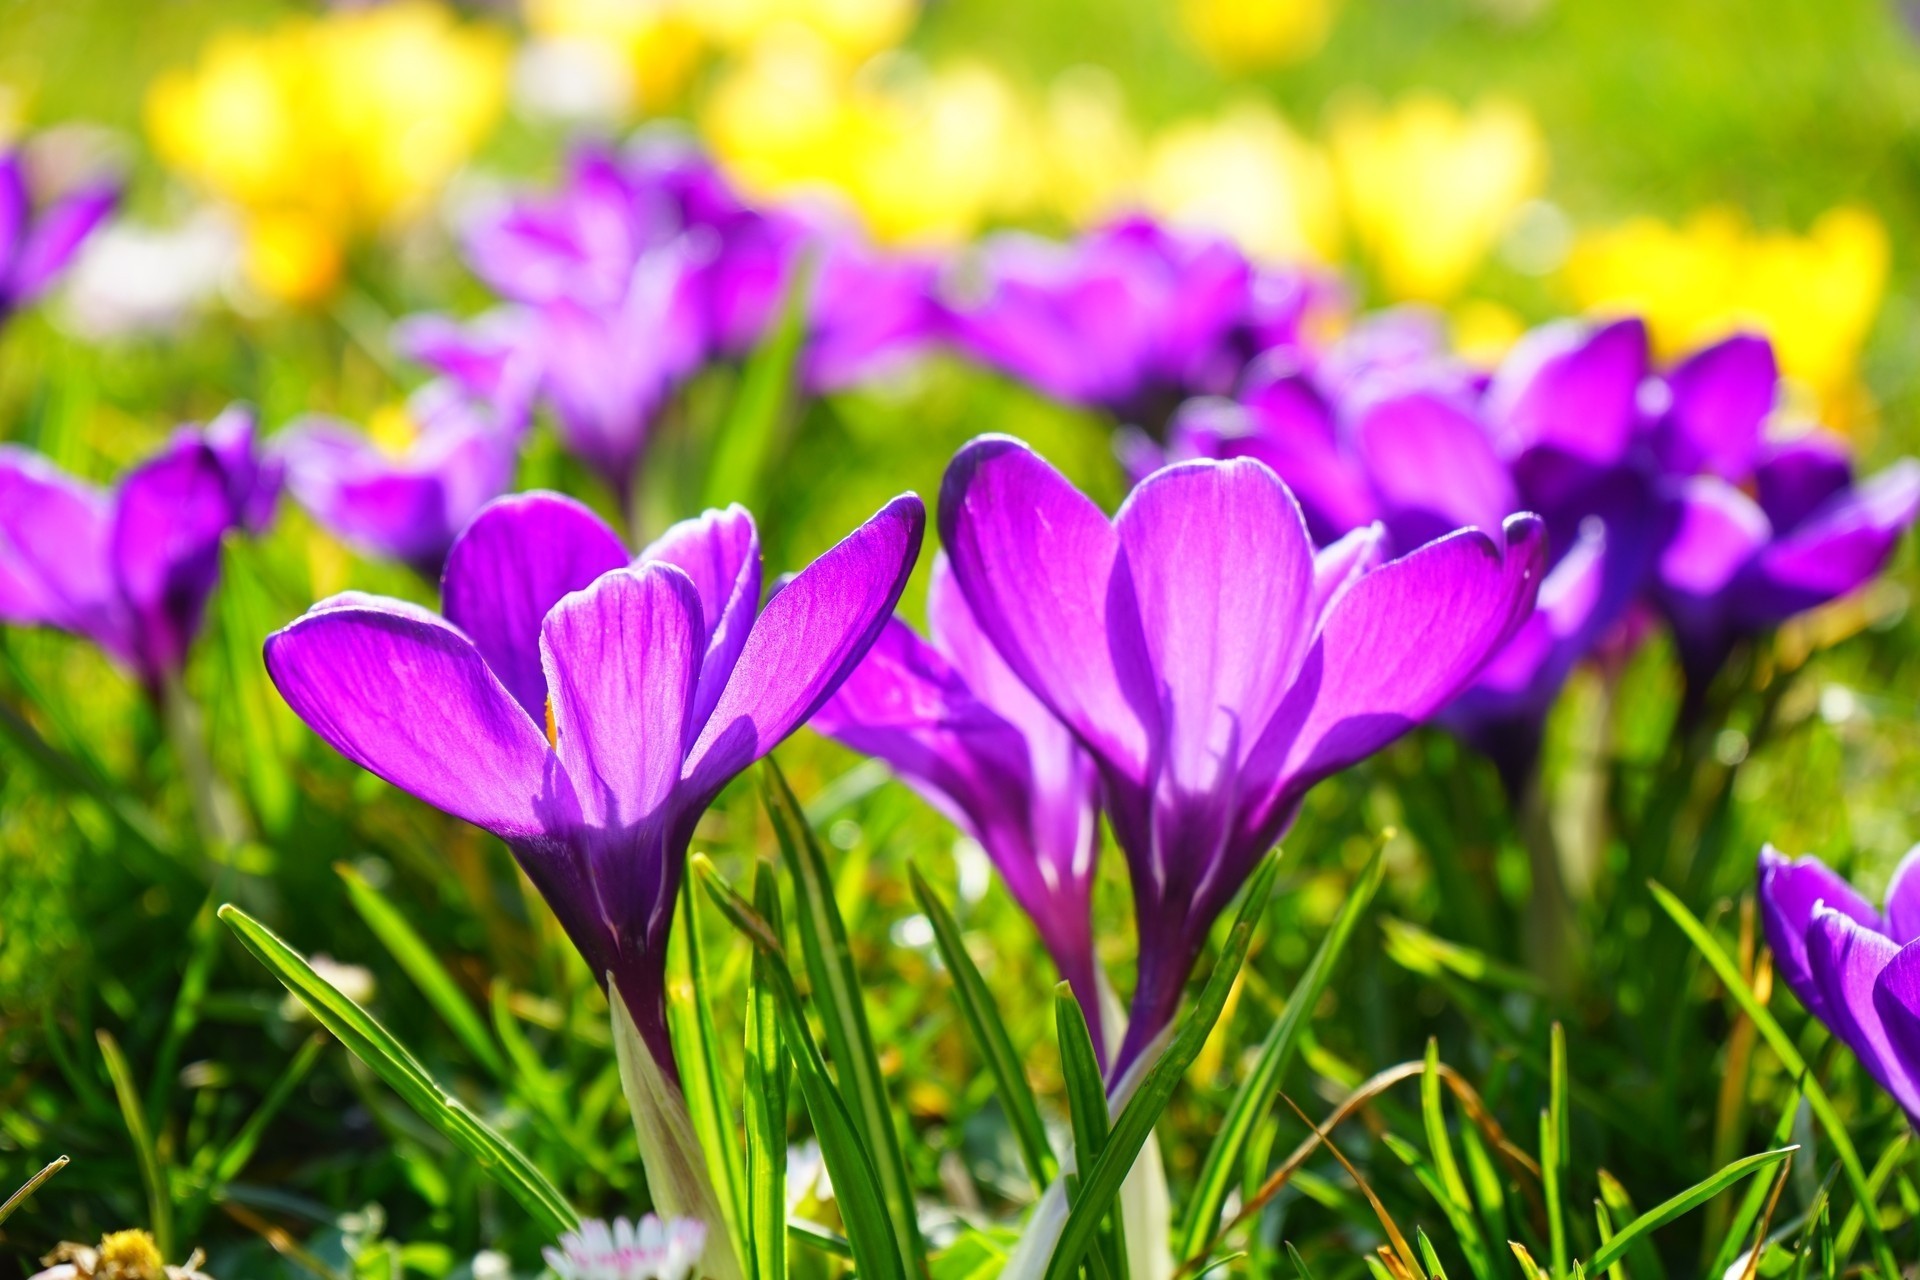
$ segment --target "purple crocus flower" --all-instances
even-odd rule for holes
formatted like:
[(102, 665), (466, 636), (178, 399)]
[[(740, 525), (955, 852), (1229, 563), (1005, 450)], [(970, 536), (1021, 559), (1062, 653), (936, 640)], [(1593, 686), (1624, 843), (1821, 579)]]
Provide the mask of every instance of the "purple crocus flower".
[(1672, 626), (1695, 699), (1702, 693), (1737, 640), (1858, 589), (1881, 570), (1901, 535), (1920, 513), (1920, 464), (1906, 458), (1866, 481), (1855, 480), (1848, 450), (1839, 439), (1820, 433), (1768, 440), (1762, 432), (1775, 402), (1778, 377), (1771, 346), (1761, 337), (1739, 334), (1689, 357), (1666, 376), (1652, 440), (1662, 459), (1666, 539), (1659, 552), (1656, 586), (1659, 604)]
[(949, 301), (953, 338), (963, 351), (1068, 403), (1107, 410), (1123, 420), (1158, 432), (1174, 405), (1188, 396), (1229, 392), (1246, 362), (1261, 350), (1298, 344), (1303, 321), (1327, 292), (1321, 283), (1304, 275), (1260, 271), (1225, 240), (1171, 230), (1135, 216), (1064, 244), (1012, 233), (989, 241), (979, 253), (976, 282), (957, 277)]
[(1375, 567), (1371, 563), (1378, 530), (1362, 530), (1316, 556), (1294, 497), (1268, 467), (1251, 460), (1190, 462), (1165, 468), (1137, 487), (1112, 521), (1047, 463), (1014, 439), (984, 436), (962, 449), (945, 474), (939, 512), (942, 537), (972, 615), (1011, 668), (1072, 731), (1097, 762), (1106, 812), (1130, 865), (1141, 949), (1130, 1026), (1114, 1065), (1122, 1072), (1169, 1021), (1210, 925), (1288, 824), (1313, 783), (1368, 756), (1439, 710), (1467, 685), (1533, 609), (1545, 550), (1538, 518), (1523, 514), (1505, 520), (1499, 535), (1465, 529)]
[(278, 469), (255, 458), (252, 412), (234, 407), (203, 429), (184, 428), (157, 454), (133, 468), (109, 491), (67, 477), (43, 457), (18, 446), (0, 445), (0, 620), (16, 624), (50, 626), (88, 637), (137, 677), (156, 700), (183, 668), (219, 573), (221, 540), (230, 529), (259, 530), (269, 519), (278, 484)]
[(586, 508), (558, 494), (536, 493), (498, 499), (453, 544), (442, 581), (445, 618), (398, 600), (350, 594), (326, 600), (265, 642), (267, 670), (289, 705), (342, 755), (435, 806), (505, 840), (597, 977), (612, 979), (662, 1069), (674, 1079), (663, 983), (667, 940), (688, 844), (700, 815), (728, 781), (797, 728), (831, 695), (883, 629), (918, 553), (925, 517), (919, 498), (903, 494), (780, 588), (762, 611), (758, 537), (750, 515), (738, 506), (682, 522), (631, 561), (616, 534)]
[[(982, 845), (1022, 909), (1032, 918), (1059, 971), (1085, 1008), (1096, 1012), (1101, 1004), (1091, 925), (1091, 898), (1098, 843), (1098, 794), (1093, 762), (1057, 717), (1016, 676), (976, 623), (943, 555), (935, 562), (928, 606), (932, 640), (923, 639), (897, 618), (890, 622), (866, 658), (811, 722), (814, 729), (885, 762)], [(1104, 1061), (1098, 1017), (1089, 1026)]]
[(23, 156), (18, 150), (0, 152), (0, 322), (44, 294), (78, 251), (85, 239), (110, 213), (120, 197), (119, 183), (105, 180), (86, 183), (54, 199), (36, 202)]
[(1869, 1075), (1897, 1101), (1913, 1124), (1920, 1125), (1920, 847), (1906, 855), (1888, 887), (1884, 912), (1877, 911), (1832, 870), (1813, 857), (1788, 860), (1769, 845), (1760, 853), (1758, 895), (1765, 933), (1780, 975), (1801, 1004), (1852, 1050)]
[(411, 397), (405, 414), (416, 433), (396, 451), (336, 418), (308, 417), (291, 424), (273, 440), (276, 455), (284, 462), (290, 493), (321, 525), (365, 554), (402, 560), (427, 577), (437, 579), (453, 541), (485, 504), (508, 489), (513, 481), (520, 432), (496, 420), (490, 408), (447, 380), (429, 384)]

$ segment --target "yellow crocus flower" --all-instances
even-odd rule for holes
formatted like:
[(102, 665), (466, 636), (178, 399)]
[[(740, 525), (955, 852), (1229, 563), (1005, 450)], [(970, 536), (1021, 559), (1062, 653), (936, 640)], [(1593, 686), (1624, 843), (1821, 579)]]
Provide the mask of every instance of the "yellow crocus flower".
[(1325, 154), (1295, 133), (1270, 106), (1251, 100), (1234, 105), (1217, 118), (1183, 121), (1164, 130), (1153, 140), (1147, 161), (1143, 195), (1146, 208), (1173, 223), (1219, 232), (1233, 238), (1248, 254), (1267, 261), (1329, 260), (1338, 252), (1340, 236), (1333, 178)]
[(633, 99), (628, 105), (655, 109), (680, 97), (696, 66), (706, 40), (698, 16), (699, 6), (680, 0), (525, 0), (523, 11), (529, 29), (538, 39), (576, 41), (609, 51), (631, 79)]
[(1435, 94), (1411, 94), (1390, 110), (1357, 98), (1338, 107), (1330, 124), (1329, 145), (1350, 232), (1386, 294), (1396, 300), (1444, 302), (1459, 294), (1520, 207), (1540, 191), (1546, 172), (1546, 148), (1538, 127), (1523, 107), (1507, 100), (1485, 99), (1469, 112)]
[(1567, 280), (1582, 307), (1634, 311), (1645, 316), (1657, 350), (1667, 359), (1744, 327), (1756, 327), (1771, 336), (1783, 374), (1806, 388), (1831, 420), (1847, 420), (1859, 411), (1856, 366), (1886, 290), (1890, 259), (1889, 233), (1877, 215), (1857, 207), (1837, 207), (1818, 218), (1804, 236), (1782, 231), (1756, 231), (1733, 209), (1713, 206), (1678, 227), (1647, 217), (1581, 236), (1567, 262)]
[(1336, 9), (1336, 0), (1180, 0), (1179, 13), (1181, 24), (1190, 41), (1214, 65), (1231, 72), (1258, 71), (1300, 62), (1318, 52), (1326, 42)]
[(509, 48), (500, 32), (459, 22), (441, 5), (416, 1), (289, 20), (265, 31), (223, 33), (209, 44), (195, 67), (164, 74), (149, 91), (147, 124), (161, 159), (239, 210), (248, 234), (250, 272), (255, 285), (273, 297), (304, 301), (323, 296), (336, 281), (346, 245), (417, 217), (491, 130), (502, 109)]

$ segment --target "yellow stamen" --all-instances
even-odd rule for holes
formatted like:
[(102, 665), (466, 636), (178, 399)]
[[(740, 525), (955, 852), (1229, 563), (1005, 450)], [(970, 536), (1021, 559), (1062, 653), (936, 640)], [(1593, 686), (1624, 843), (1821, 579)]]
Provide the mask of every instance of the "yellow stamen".
[(107, 1234), (102, 1240), (99, 1252), (99, 1275), (117, 1280), (162, 1280), (165, 1274), (163, 1261), (153, 1237), (147, 1231), (134, 1229)]
[(550, 695), (545, 702), (545, 730), (547, 739), (551, 747), (557, 749), (557, 729)]

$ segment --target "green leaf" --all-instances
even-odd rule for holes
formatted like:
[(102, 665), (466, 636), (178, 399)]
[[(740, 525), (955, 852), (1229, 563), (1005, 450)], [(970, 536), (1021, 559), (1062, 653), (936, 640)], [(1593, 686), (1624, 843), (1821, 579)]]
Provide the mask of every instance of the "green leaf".
[[(746, 1011), (744, 1101), (746, 1140), (746, 1204), (745, 1223), (750, 1275), (756, 1280), (785, 1280), (787, 1235), (786, 1210), (787, 1119), (790, 1072), (781, 1028), (779, 1003), (768, 968), (771, 962), (756, 950), (751, 963)], [(777, 935), (779, 931), (779, 902), (771, 868), (763, 865), (757, 873), (755, 888), (756, 909)]]
[[(1104, 1082), (1083, 1012), (1072, 994), (1070, 984), (1061, 981), (1055, 989), (1056, 1032), (1067, 1093), (1077, 1169), (1093, 1167), (1109, 1136), (1111, 1119)], [(1124, 1277), (1124, 1241), (1117, 1245), (1110, 1230), (1120, 1228), (1119, 1215), (1113, 1215), (1103, 1227), (1095, 1257), (1097, 1277)], [(1077, 1195), (1077, 1174), (1069, 1176), (1069, 1196)]]
[[(1603, 1201), (1613, 1221), (1631, 1221), (1639, 1216), (1632, 1200), (1625, 1188), (1608, 1170), (1601, 1168), (1595, 1174)], [(1634, 1243), (1627, 1256), (1634, 1280), (1665, 1280), (1666, 1270), (1650, 1240), (1643, 1240)]]
[(46, 1165), (30, 1178), (0, 1205), (0, 1224), (4, 1223), (20, 1205), (24, 1204), (41, 1186), (70, 1162), (70, 1157), (61, 1155)]
[(152, 1234), (163, 1257), (173, 1257), (173, 1209), (168, 1170), (154, 1142), (129, 1065), (118, 1043), (110, 1033), (103, 1028), (96, 1031), (96, 1037), (124, 1120), (134, 1147), (141, 1178), (147, 1193)]
[(1429, 1276), (1436, 1280), (1448, 1280), (1434, 1248), (1424, 1229), (1416, 1227), (1416, 1246), (1419, 1252), (1421, 1261)]
[(579, 1217), (555, 1188), (519, 1150), (440, 1087), (402, 1044), (366, 1011), (319, 976), (299, 953), (246, 913), (228, 903), (217, 913), (243, 943), (312, 1013), (314, 1017), (389, 1086), (419, 1116), (470, 1157), (525, 1208), (550, 1236), (578, 1227)]
[(718, 1167), (714, 1188), (722, 1215), (734, 1234), (744, 1245), (744, 1172), (725, 1091), (711, 997), (712, 984), (706, 968), (699, 931), (697, 901), (689, 881), (683, 875), (679, 899), (679, 919), (671, 935), (667, 1018), (679, 1068), (684, 1100), (701, 1147)]
[(1251, 878), (1223, 950), (1198, 999), (1179, 1022), (1172, 1041), (1149, 1070), (1116, 1121), (1097, 1162), (1081, 1176), (1080, 1193), (1070, 1211), (1046, 1271), (1046, 1280), (1067, 1280), (1079, 1264), (1133, 1164), (1177, 1086), (1210, 1035), (1248, 953), (1255, 924), (1264, 911), (1279, 862), (1270, 854)]
[(763, 971), (780, 1008), (781, 1020), (800, 1087), (834, 1191), (858, 1274), (865, 1280), (906, 1280), (907, 1273), (875, 1167), (858, 1126), (828, 1074), (824, 1059), (807, 1023), (805, 1009), (777, 934), (765, 919), (732, 888), (704, 856), (696, 855), (691, 864), (724, 914), (768, 962)]
[(1542, 1116), (1541, 1161), (1549, 1225), (1552, 1272), (1555, 1280), (1564, 1280), (1568, 1275), (1568, 1247), (1562, 1175), (1570, 1166), (1570, 1142), (1567, 1134), (1568, 1116), (1567, 1102), (1568, 1076), (1564, 1030), (1562, 1024), (1556, 1021), (1552, 1024), (1549, 1082), (1549, 1110)]
[[(1698, 918), (1673, 894), (1657, 882), (1649, 881), (1649, 888), (1659, 905), (1675, 921), (1753, 1022), (1788, 1073), (1799, 1079), (1808, 1101), (1841, 1162), (1857, 1201), (1872, 1210), (1878, 1200), (1845, 1126), (1827, 1094), (1813, 1077), (1794, 1043), (1760, 1000), (1755, 997), (1739, 969)], [(1902, 1272), (1875, 1211), (1869, 1211), (1863, 1216), (1884, 1280), (1897, 1280)]]
[(1798, 1147), (1786, 1147), (1749, 1156), (1733, 1162), (1714, 1174), (1641, 1215), (1608, 1240), (1586, 1265), (1589, 1271), (1597, 1273), (1610, 1267), (1622, 1259), (1635, 1240), (1698, 1207), (1746, 1177), (1786, 1159)]
[[(1763, 1210), (1770, 1193), (1770, 1184), (1765, 1180), (1753, 1180), (1724, 1232), (1719, 1250), (1705, 1274), (1716, 1276), (1723, 1275), (1749, 1247), (1749, 1232)], [(1774, 1129), (1772, 1147), (1782, 1147), (1790, 1144), (1796, 1114), (1803, 1094), (1795, 1090)]]
[(1288, 1241), (1285, 1245), (1287, 1254), (1299, 1280), (1314, 1280), (1312, 1273), (1292, 1243)]
[(933, 928), (936, 946), (953, 981), (955, 995), (977, 1048), (994, 1078), (996, 1094), (1012, 1128), (1036, 1191), (1041, 1193), (1057, 1174), (1056, 1162), (1021, 1060), (1014, 1048), (989, 991), (967, 952), (961, 933), (949, 910), (910, 861), (908, 871), (913, 893)]
[(837, 1068), (839, 1091), (875, 1166), (899, 1248), (902, 1268), (911, 1275), (924, 1269), (924, 1246), (920, 1238), (911, 1182), (893, 1120), (866, 1013), (860, 979), (853, 966), (847, 932), (837, 904), (825, 858), (798, 801), (771, 756), (762, 765), (763, 798), (794, 885), (796, 920), (816, 1007), (824, 1028), (828, 1056)]
[(1191, 1261), (1209, 1247), (1235, 1177), (1235, 1168), (1257, 1123), (1272, 1110), (1299, 1039), (1343, 951), (1381, 883), (1384, 867), (1382, 853), (1376, 850), (1308, 966), (1297, 981), (1280, 1018), (1270, 1028), (1253, 1069), (1238, 1090), (1209, 1147), (1180, 1230), (1177, 1254)]
[(1479, 1229), (1471, 1196), (1455, 1156), (1446, 1123), (1439, 1066), (1437, 1039), (1429, 1039), (1421, 1085), (1422, 1114), (1434, 1171), (1444, 1196), (1440, 1205), (1448, 1217), (1468, 1266), (1478, 1280), (1493, 1280), (1492, 1254)]
[(735, 501), (753, 509), (795, 382), (795, 373), (806, 328), (806, 318), (815, 265), (808, 254), (793, 264), (774, 325), (746, 361), (738, 381), (733, 404), (719, 430), (713, 455), (709, 461), (704, 505), (718, 508)]
[(427, 943), (391, 902), (355, 868), (341, 861), (333, 868), (346, 885), (349, 899), (359, 915), (465, 1047), (488, 1072), (503, 1083), (510, 1081), (509, 1067), (481, 1017)]

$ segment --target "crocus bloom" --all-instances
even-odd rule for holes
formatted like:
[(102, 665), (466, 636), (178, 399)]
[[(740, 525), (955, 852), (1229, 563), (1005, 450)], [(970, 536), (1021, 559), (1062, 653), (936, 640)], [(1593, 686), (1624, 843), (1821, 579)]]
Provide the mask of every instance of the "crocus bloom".
[(444, 380), (420, 389), (403, 409), (393, 408), (376, 415), (368, 433), (335, 419), (311, 416), (290, 424), (272, 443), (285, 464), (288, 490), (319, 523), (364, 553), (401, 560), (435, 579), (454, 540), (485, 504), (511, 487), (520, 433), (495, 419), (491, 409)]
[(1316, 556), (1293, 496), (1268, 467), (1251, 460), (1189, 462), (1164, 469), (1138, 486), (1113, 520), (1024, 445), (1004, 437), (982, 437), (959, 452), (943, 480), (939, 523), (956, 579), (976, 620), (1008, 664), (1079, 739), (1099, 767), (1106, 813), (1130, 864), (1141, 950), (1130, 1025), (1115, 1066), (1121, 1072), (1170, 1020), (1211, 923), (1291, 820), (1310, 786), (1373, 753), (1437, 711), (1466, 686), (1533, 609), (1545, 552), (1539, 520), (1529, 514), (1508, 518), (1497, 534), (1465, 529), (1374, 567), (1370, 562), (1379, 531), (1365, 529)]
[(119, 184), (105, 181), (89, 182), (53, 199), (38, 201), (29, 187), (27, 167), (20, 151), (0, 151), (0, 321), (40, 297), (56, 280), (89, 235), (112, 210), (119, 197)]
[[(812, 728), (884, 761), (980, 843), (1022, 907), (1033, 920), (1058, 968), (1090, 1012), (1101, 1008), (1090, 920), (1092, 883), (1098, 846), (1097, 781), (1091, 760), (1064, 726), (1008, 667), (975, 621), (944, 557), (935, 564), (928, 605), (932, 640), (923, 639), (897, 618), (891, 621), (863, 662), (812, 720)], [(1089, 1016), (1099, 1046), (1099, 1017)]]
[(578, 1232), (563, 1234), (559, 1248), (544, 1248), (543, 1257), (559, 1280), (690, 1280), (705, 1248), (707, 1226), (698, 1220), (681, 1218), (663, 1221), (650, 1213), (637, 1223), (618, 1217), (611, 1224), (595, 1218), (583, 1221)]
[(139, 678), (154, 697), (182, 669), (218, 576), (221, 541), (229, 529), (259, 530), (269, 517), (278, 487), (277, 469), (256, 459), (252, 414), (236, 407), (204, 429), (182, 429), (164, 449), (129, 472), (108, 492), (67, 477), (41, 456), (16, 446), (0, 446), (0, 621), (51, 626), (86, 636)]
[(963, 351), (1069, 403), (1105, 409), (1128, 421), (1156, 431), (1176, 403), (1190, 395), (1226, 393), (1249, 358), (1257, 352), (1297, 338), (1296, 329), (1315, 299), (1315, 285), (1304, 277), (1259, 272), (1224, 240), (1167, 230), (1144, 218), (1125, 220), (1064, 245), (1013, 234), (990, 240), (980, 254), (978, 287), (957, 279), (952, 300), (954, 337)]
[(1759, 337), (1738, 335), (1696, 353), (1666, 375), (1666, 402), (1654, 440), (1663, 457), (1667, 539), (1659, 552), (1658, 599), (1674, 630), (1694, 697), (1705, 688), (1737, 639), (1858, 589), (1880, 571), (1904, 531), (1920, 513), (1920, 465), (1907, 458), (1864, 482), (1854, 479), (1848, 448), (1836, 438), (1820, 433), (1770, 440), (1762, 432), (1775, 402), (1777, 377), (1772, 347)]
[(759, 544), (752, 518), (738, 506), (680, 523), (631, 562), (617, 535), (585, 507), (560, 495), (537, 493), (498, 499), (474, 520), (450, 551), (441, 587), (445, 618), (404, 602), (352, 593), (324, 601), (265, 642), (266, 668), (289, 705), (343, 755), (417, 797), (506, 840), (597, 977), (609, 975), (663, 1070), (675, 1079), (666, 1023), (664, 967), (676, 892), (695, 823), (724, 784), (804, 722), (835, 690), (884, 627), (917, 554), (925, 517), (917, 497), (900, 496), (778, 590), (762, 611)]
[(1802, 1004), (1854, 1053), (1866, 1070), (1899, 1104), (1913, 1123), (1920, 1126), (1920, 848), (1906, 855), (1888, 887), (1884, 912), (1876, 911), (1837, 874), (1813, 857), (1788, 860), (1769, 845), (1760, 853), (1758, 893), (1764, 927), (1780, 975)]

